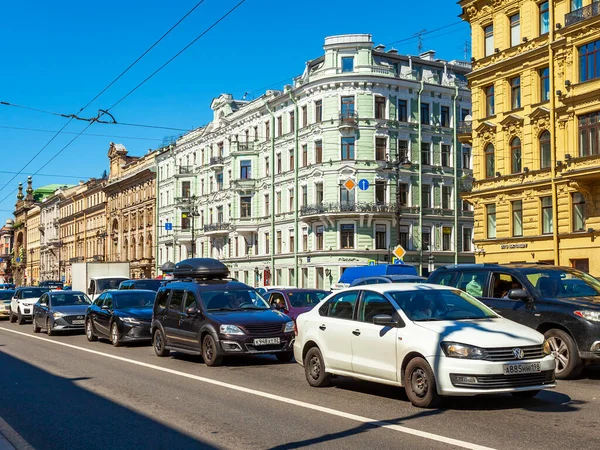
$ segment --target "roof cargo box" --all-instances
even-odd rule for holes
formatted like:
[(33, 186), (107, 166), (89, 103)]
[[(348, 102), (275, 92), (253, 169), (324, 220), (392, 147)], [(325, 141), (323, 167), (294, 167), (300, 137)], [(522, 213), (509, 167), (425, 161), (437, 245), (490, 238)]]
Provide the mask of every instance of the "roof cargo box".
[(174, 278), (192, 278), (215, 279), (223, 279), (229, 277), (229, 270), (225, 264), (218, 260), (210, 258), (191, 258), (182, 261), (176, 264), (173, 273)]

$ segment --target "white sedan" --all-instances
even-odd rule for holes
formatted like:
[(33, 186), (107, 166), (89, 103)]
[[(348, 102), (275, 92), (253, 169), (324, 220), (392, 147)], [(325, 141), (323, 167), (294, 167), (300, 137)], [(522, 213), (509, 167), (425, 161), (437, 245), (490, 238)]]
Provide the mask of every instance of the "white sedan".
[(392, 283), (352, 287), (330, 295), (309, 312), (300, 315), (297, 320), (298, 333), (294, 345), (295, 360), (305, 367), (306, 379), (312, 387), (327, 386), (331, 375), (347, 376), (365, 380), (404, 387), (411, 402), (417, 407), (434, 407), (442, 396), (468, 396), (482, 394), (509, 392), (518, 397), (533, 397), (543, 389), (555, 387), (554, 371), (555, 362), (543, 335), (532, 329), (503, 318), (472, 296), (456, 289), (438, 285), (403, 283)]

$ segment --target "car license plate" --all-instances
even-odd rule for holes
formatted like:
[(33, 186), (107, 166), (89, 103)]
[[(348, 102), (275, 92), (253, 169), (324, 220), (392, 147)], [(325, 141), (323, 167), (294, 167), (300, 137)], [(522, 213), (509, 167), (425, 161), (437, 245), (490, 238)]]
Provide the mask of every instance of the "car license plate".
[(74, 325), (82, 325), (86, 322), (83, 320), (73, 320), (72, 323)]
[(536, 373), (541, 372), (541, 363), (527, 363), (525, 364), (507, 364), (503, 365), (503, 369), (504, 375), (520, 374), (527, 373)]
[(254, 346), (255, 346), (275, 345), (280, 344), (280, 338), (278, 337), (276, 338), (264, 338), (254, 339)]

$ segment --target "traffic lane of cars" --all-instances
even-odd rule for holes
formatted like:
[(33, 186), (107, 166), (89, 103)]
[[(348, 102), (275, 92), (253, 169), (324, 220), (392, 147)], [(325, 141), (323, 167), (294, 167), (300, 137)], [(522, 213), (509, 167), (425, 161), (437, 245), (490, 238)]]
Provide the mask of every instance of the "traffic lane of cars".
[[(97, 400), (86, 393), (97, 394), (115, 404), (114, 409), (119, 411), (123, 407), (196, 438), (200, 441), (208, 440), (217, 448), (284, 448), (288, 444), (291, 448), (307, 446), (332, 449), (366, 448), (375, 440), (381, 448), (398, 448), (398, 439), (402, 440), (404, 448), (415, 448), (426, 443), (428, 449), (449, 448), (444, 444), (391, 430), (382, 429), (345, 418), (223, 387), (211, 385), (174, 374), (151, 370), (121, 361), (114, 361), (99, 355), (82, 352), (73, 359), (73, 349), (37, 341), (32, 346), (24, 336), (7, 336), (0, 330), (0, 337), (6, 346), (1, 351), (27, 363), (33, 361), (36, 367), (84, 389), (87, 406), (77, 405), (77, 397), (71, 396), (63, 399), (64, 403), (53, 409), (52, 402), (34, 402), (35, 408), (24, 410), (18, 406), (24, 402), (14, 401), (11, 406), (11, 418), (27, 419), (27, 423), (38, 423), (23, 437), (28, 437), (47, 425), (46, 416), (61, 414), (61, 422), (72, 423), (74, 413), (81, 417), (94, 417), (94, 426), (84, 434), (89, 441), (87, 448), (106, 448), (111, 441), (114, 447), (124, 447), (127, 443), (115, 441), (121, 427), (136, 425), (130, 423), (122, 424), (110, 414), (112, 409), (104, 407), (100, 416), (93, 410)], [(51, 445), (42, 448), (83, 448), (83, 445), (73, 446), (68, 434), (54, 433)], [(105, 346), (113, 354), (142, 353), (147, 347), (114, 348)], [(387, 413), (386, 419), (399, 419), (398, 412)], [(136, 432), (142, 434), (153, 433), (152, 429), (138, 428)], [(54, 341), (64, 341), (64, 336), (45, 338)], [(180, 360), (181, 366), (190, 366), (190, 361)], [(50, 376), (50, 385), (54, 385), (55, 376)], [(290, 393), (279, 392), (287, 398), (291, 398)], [(106, 436), (99, 436), (98, 430), (103, 430)], [(63, 407), (69, 403), (75, 404), (67, 408)], [(225, 367), (216, 370), (227, 372)], [(71, 340), (82, 337), (74, 336)]]
[[(401, 425), (416, 429), (499, 448), (540, 448), (559, 444), (568, 449), (575, 429), (582, 448), (598, 448), (600, 441), (596, 431), (600, 425), (600, 407), (595, 390), (588, 384), (589, 380), (560, 381), (556, 389), (543, 392), (535, 399), (520, 402), (507, 395), (499, 395), (468, 398), (450, 398), (443, 401), (441, 409), (422, 411), (411, 406), (401, 389), (342, 377), (334, 379), (331, 388), (311, 389), (305, 381), (303, 371), (295, 364), (280, 364), (272, 357), (241, 357), (226, 359), (224, 367), (205, 367), (201, 358), (174, 353), (168, 358), (156, 358), (151, 347), (139, 344), (119, 348), (87, 342), (84, 335), (70, 334), (49, 339), (169, 369), (234, 384), (379, 420), (397, 419)], [(59, 351), (65, 356), (57, 358), (43, 350), (47, 344), (36, 345), (49, 361), (56, 360), (57, 370), (69, 370), (60, 361), (70, 361), (78, 350), (66, 348)], [(2, 322), (0, 326), (32, 334), (30, 328)], [(126, 376), (144, 380), (150, 370), (142, 369)], [(94, 364), (89, 364), (89, 370), (80, 376), (100, 377)], [(283, 414), (274, 424), (291, 421), (295, 415)], [(183, 389), (178, 390), (179, 399), (195, 402)], [(23, 335), (15, 339), (27, 349), (32, 346)], [(162, 383), (178, 385), (178, 381), (168, 376)], [(37, 359), (37, 349), (35, 354), (24, 354), (23, 358)], [(228, 394), (219, 401), (230, 402)], [(236, 423), (231, 417), (224, 421), (230, 424)], [(0, 339), (4, 340), (6, 333), (0, 331)], [(584, 421), (588, 426), (578, 429)], [(98, 363), (106, 365), (102, 358)], [(128, 363), (118, 362), (122, 366)]]

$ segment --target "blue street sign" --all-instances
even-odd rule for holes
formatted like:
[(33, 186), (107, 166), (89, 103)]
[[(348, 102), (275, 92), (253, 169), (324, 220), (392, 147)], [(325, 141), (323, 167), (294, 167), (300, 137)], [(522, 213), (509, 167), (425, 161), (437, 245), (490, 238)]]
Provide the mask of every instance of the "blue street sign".
[(61, 278), (61, 280), (64, 284), (65, 280), (65, 278), (64, 274)]
[(369, 181), (366, 179), (361, 179), (360, 181), (359, 179), (358, 185), (359, 189), (365, 191), (363, 190), (367, 190), (369, 187)]
[(165, 229), (166, 231), (170, 231), (173, 230), (173, 224), (169, 222), (166, 222), (165, 225)]
[(21, 259), (20, 257), (17, 257), (16, 260), (17, 263), (20, 263)]

